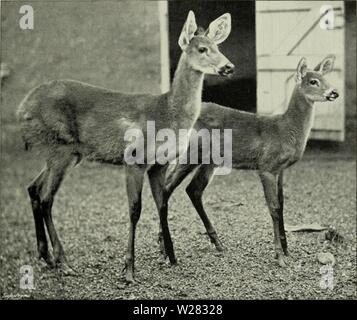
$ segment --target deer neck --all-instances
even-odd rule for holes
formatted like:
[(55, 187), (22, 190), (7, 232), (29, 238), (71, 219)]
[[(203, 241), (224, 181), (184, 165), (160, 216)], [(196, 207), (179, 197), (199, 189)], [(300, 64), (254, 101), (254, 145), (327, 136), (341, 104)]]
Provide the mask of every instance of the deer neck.
[(312, 127), (314, 115), (314, 110), (313, 106), (314, 102), (310, 100), (303, 94), (297, 85), (294, 90), (286, 112), (283, 116), (287, 131), (285, 137), (290, 141), (295, 144), (296, 147), (302, 151), (305, 149), (306, 143)]
[(179, 123), (181, 119), (185, 124), (188, 120), (190, 122), (192, 127), (200, 114), (202, 99), (202, 89), (204, 76), (202, 72), (193, 69), (191, 65), (188, 63), (188, 59), (186, 53), (182, 53), (174, 77), (171, 90), (169, 93), (169, 105), (168, 107), (171, 114), (175, 116), (175, 118)]

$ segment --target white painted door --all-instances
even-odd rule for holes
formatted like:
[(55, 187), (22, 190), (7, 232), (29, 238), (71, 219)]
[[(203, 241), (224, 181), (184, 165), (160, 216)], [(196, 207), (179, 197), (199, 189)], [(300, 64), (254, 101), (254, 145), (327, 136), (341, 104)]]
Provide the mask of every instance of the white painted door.
[(299, 60), (303, 56), (307, 58), (308, 65), (311, 69), (328, 54), (335, 54), (336, 58), (334, 71), (325, 77), (340, 91), (340, 96), (335, 102), (316, 103), (314, 123), (310, 138), (340, 141), (344, 141), (344, 10), (343, 1), (256, 1), (257, 61), (257, 112), (264, 114), (277, 114), (285, 111), (294, 85), (293, 75)]

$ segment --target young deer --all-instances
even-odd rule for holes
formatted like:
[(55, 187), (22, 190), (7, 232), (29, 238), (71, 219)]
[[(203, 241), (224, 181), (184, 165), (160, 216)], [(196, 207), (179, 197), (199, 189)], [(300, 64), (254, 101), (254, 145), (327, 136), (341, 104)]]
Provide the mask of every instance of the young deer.
[[(83, 158), (113, 164), (125, 164), (127, 193), (128, 197), (130, 222), (128, 247), (125, 258), (126, 279), (129, 283), (134, 281), (134, 244), (136, 227), (141, 211), (141, 196), (144, 174), (151, 165), (129, 165), (124, 162), (125, 149), (129, 143), (124, 140), (125, 131), (134, 128), (142, 130), (146, 143), (146, 123), (150, 120), (155, 121), (156, 131), (168, 127), (175, 130), (192, 128), (199, 115), (201, 107), (201, 95), (204, 73), (227, 76), (233, 72), (233, 66), (216, 46), (229, 36), (231, 26), (229, 13), (225, 14), (213, 21), (204, 34), (195, 34), (197, 27), (194, 14), (190, 11), (178, 41), (182, 51), (171, 89), (168, 93), (161, 95), (137, 94), (126, 94), (75, 81), (65, 80), (52, 81), (41, 85), (28, 94), (19, 107), (18, 117), (21, 123), (23, 136), (26, 146), (38, 145), (47, 153), (46, 164), (41, 172), (28, 187), (34, 217), (39, 257), (44, 259), (49, 266), (61, 267), (65, 271), (70, 271), (65, 258), (64, 251), (53, 224), (51, 210), (55, 195), (59, 188), (66, 170), (74, 160), (79, 161)], [(44, 224), (45, 222), (53, 249), (54, 259), (48, 250)], [(166, 243), (170, 243), (168, 227), (163, 221), (162, 226), (167, 236)], [(170, 257), (171, 263), (175, 263), (174, 257)], [(182, 152), (187, 149), (187, 142)]]
[[(284, 255), (288, 254), (283, 218), (283, 171), (302, 158), (313, 121), (313, 105), (315, 101), (334, 101), (338, 96), (337, 91), (330, 86), (323, 76), (333, 68), (334, 56), (328, 56), (313, 70), (308, 70), (305, 58), (300, 61), (297, 68), (296, 85), (286, 112), (282, 115), (264, 116), (234, 110), (211, 103), (203, 103), (201, 114), (194, 127), (197, 131), (206, 128), (210, 130), (232, 128), (232, 167), (239, 169), (245, 169), (258, 170), (263, 187), (266, 200), (273, 221), (275, 253), (280, 266), (285, 267)], [(215, 164), (177, 164), (173, 169), (165, 173), (163, 168), (161, 175), (163, 183), (161, 199), (165, 199), (159, 205), (161, 212), (167, 210), (167, 205), (170, 195), (189, 173), (196, 169), (196, 173), (186, 190), (206, 229), (211, 240), (219, 251), (224, 249), (203, 207), (202, 196), (214, 173)], [(163, 252), (162, 243), (162, 232), (160, 228), (159, 237), (160, 246)], [(197, 151), (202, 153), (202, 148)]]

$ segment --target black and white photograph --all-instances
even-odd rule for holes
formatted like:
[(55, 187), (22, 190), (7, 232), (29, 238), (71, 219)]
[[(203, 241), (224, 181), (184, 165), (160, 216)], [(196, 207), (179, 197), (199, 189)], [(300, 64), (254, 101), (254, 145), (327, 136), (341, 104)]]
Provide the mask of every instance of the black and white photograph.
[(21, 0), (1, 0), (0, 77), (1, 84), (0, 233), (0, 300), (120, 300), (131, 305), (127, 308), (128, 319), (143, 316), (153, 319), (184, 315), (226, 318), (228, 311), (223, 301), (250, 300), (357, 300), (356, 225), (356, 1), (217, 1)]

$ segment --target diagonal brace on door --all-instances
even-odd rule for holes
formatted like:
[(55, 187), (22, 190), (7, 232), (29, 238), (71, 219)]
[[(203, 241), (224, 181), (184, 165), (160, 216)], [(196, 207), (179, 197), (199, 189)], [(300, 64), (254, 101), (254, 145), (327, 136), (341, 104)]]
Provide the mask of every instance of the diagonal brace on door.
[(340, 11), (341, 9), (340, 7), (328, 8), (327, 10), (320, 14), (319, 10), (321, 6), (315, 3), (308, 13), (292, 30), (290, 30), (289, 34), (271, 54), (287, 55), (291, 55), (294, 51), (309, 34), (313, 31), (315, 27), (319, 24), (320, 20), (333, 10), (336, 11)]

